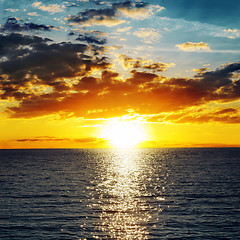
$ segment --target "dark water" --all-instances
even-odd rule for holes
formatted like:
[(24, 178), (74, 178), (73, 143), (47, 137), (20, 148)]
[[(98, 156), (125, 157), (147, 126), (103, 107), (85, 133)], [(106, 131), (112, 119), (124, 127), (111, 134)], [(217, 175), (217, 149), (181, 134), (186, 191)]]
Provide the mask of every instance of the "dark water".
[(8, 240), (23, 239), (156, 239), (240, 239), (240, 148), (226, 148), (224, 149), (166, 149), (117, 151), (111, 150), (0, 150), (0, 238)]

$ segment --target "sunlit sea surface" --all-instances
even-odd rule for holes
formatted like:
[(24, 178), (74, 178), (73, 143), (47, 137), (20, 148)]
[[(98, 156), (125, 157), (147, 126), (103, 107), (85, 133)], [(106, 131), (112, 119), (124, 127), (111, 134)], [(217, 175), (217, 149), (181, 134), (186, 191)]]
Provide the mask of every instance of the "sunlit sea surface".
[(205, 239), (240, 239), (240, 148), (223, 148), (221, 149), (148, 149), (126, 150), (84, 150), (80, 149), (50, 150), (0, 150), (0, 238), (6, 240), (25, 239), (48, 240), (70, 239)]

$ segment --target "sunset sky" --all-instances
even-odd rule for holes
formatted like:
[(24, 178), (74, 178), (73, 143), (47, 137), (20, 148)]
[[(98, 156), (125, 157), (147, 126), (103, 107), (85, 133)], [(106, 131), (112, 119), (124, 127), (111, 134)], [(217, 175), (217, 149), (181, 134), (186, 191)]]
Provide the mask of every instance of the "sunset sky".
[(240, 1), (232, 0), (162, 0), (130, 1), (112, 0), (108, 1), (94, 0), (71, 0), (67, 1), (53, 0), (43, 1), (21, 0), (0, 0), (0, 110), (1, 114), (0, 125), (0, 148), (59, 148), (112, 147), (116, 138), (122, 138), (122, 143), (132, 139), (130, 135), (140, 140), (136, 144), (141, 147), (215, 147), (240, 146)]

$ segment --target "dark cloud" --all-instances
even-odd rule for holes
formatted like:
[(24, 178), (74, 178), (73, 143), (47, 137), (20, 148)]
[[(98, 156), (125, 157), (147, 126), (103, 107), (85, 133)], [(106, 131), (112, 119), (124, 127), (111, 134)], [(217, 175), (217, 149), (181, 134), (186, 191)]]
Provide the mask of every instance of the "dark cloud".
[(123, 59), (123, 63), (125, 67), (129, 69), (130, 68), (137, 69), (148, 70), (154, 73), (157, 72), (162, 72), (167, 70), (167, 68), (174, 66), (176, 65), (172, 63), (153, 62), (151, 60), (151, 62), (138, 58), (140, 59), (134, 59), (125, 55), (120, 55), (120, 58)]
[(10, 31), (8, 32), (14, 31), (12, 32), (27, 31), (35, 31), (33, 30), (40, 31), (50, 31), (56, 27), (42, 24), (37, 24), (30, 22), (25, 23), (21, 23), (17, 18), (13, 17), (9, 18), (8, 18), (6, 22), (2, 28), (1, 29), (2, 33), (4, 31)]
[(1, 73), (7, 75), (10, 82), (11, 80), (11, 84), (18, 84), (25, 83), (28, 79), (32, 79), (37, 77), (38, 81), (42, 81), (49, 84), (49, 81), (53, 81), (58, 78), (65, 77), (72, 77), (84, 70), (79, 68), (79, 65), (85, 66), (85, 70), (87, 68), (91, 61), (86, 58), (83, 60), (78, 57), (78, 53), (83, 53), (87, 49), (87, 45), (76, 44), (72, 45), (68, 43), (54, 44), (50, 44), (42, 43), (38, 44), (34, 43), (27, 46), (25, 55), (22, 55), (23, 50), (15, 49), (13, 48), (11, 53), (6, 55), (8, 59), (0, 63), (0, 69)]
[(223, 109), (216, 112), (216, 114), (222, 114), (237, 113), (238, 111), (238, 109), (234, 108), (225, 108), (227, 109)]
[[(94, 69), (105, 69), (109, 64), (106, 58), (84, 54), (85, 52), (90, 50), (89, 46), (82, 44), (75, 44), (67, 42), (57, 43), (50, 43), (50, 40), (26, 35), (16, 34), (11, 34), (9, 35), (0, 35), (0, 56), (3, 59), (0, 63), (0, 75), (1, 73), (0, 86), (4, 91), (2, 98), (14, 97), (18, 99), (20, 98), (16, 96), (26, 97), (26, 92), (22, 91), (20, 93), (19, 89), (23, 87), (27, 88), (27, 84), (31, 83), (32, 85), (39, 86), (44, 86), (53, 88), (53, 91), (67, 91), (69, 88), (63, 78), (72, 78), (85, 75), (86, 74)], [(93, 54), (100, 50), (97, 48), (91, 48)]]
[(104, 9), (89, 9), (82, 12), (80, 12), (76, 15), (69, 17), (68, 20), (69, 22), (81, 24), (90, 22), (92, 18), (95, 22), (103, 22), (107, 20), (108, 21), (115, 21), (115, 20), (118, 15), (115, 9), (113, 8), (106, 8)]
[[(12, 56), (12, 52), (16, 52), (16, 50), (23, 46), (25, 47), (32, 46), (34, 47), (38, 45), (45, 44), (53, 40), (51, 40), (47, 38), (43, 38), (36, 36), (23, 35), (18, 33), (12, 33), (8, 35), (4, 35), (0, 34), (0, 56), (3, 57), (5, 56), (9, 58), (10, 55), (10, 57)], [(18, 56), (22, 56), (22, 53), (18, 55)], [(14, 57), (16, 57), (15, 54)]]
[(47, 136), (38, 136), (40, 137), (30, 138), (17, 139), (14, 141), (21, 142), (38, 142), (53, 141), (68, 141), (71, 139), (65, 138), (59, 138)]
[[(20, 107), (10, 109), (12, 113), (16, 111), (16, 116), (21, 116), (28, 117), (28, 114), (32, 116), (43, 115), (47, 114), (51, 112), (61, 111), (61, 100), (68, 97), (72, 89), (69, 84), (65, 80), (77, 79), (89, 74), (95, 69), (103, 70), (110, 65), (105, 57), (98, 56), (100, 48), (88, 46), (84, 44), (75, 44), (67, 42), (57, 43), (51, 43), (51, 39), (45, 39), (38, 37), (13, 33), (8, 35), (0, 35), (0, 57), (2, 60), (0, 63), (0, 77), (1, 99), (10, 99), (20, 101)], [(66, 106), (62, 106), (67, 112), (69, 107), (67, 99)], [(84, 94), (80, 93), (78, 97), (84, 101)], [(85, 53), (91, 51), (90, 55)]]
[(106, 38), (102, 38), (102, 37), (95, 33), (82, 33), (84, 34), (79, 34), (77, 38), (76, 39), (76, 40), (86, 42), (90, 44), (96, 44), (103, 45), (107, 43), (107, 39)]
[(215, 71), (209, 71), (198, 75), (201, 79), (201, 84), (202, 84), (208, 87), (218, 88), (222, 86), (225, 86), (232, 83), (232, 82), (231, 78), (233, 73), (240, 70), (240, 62), (236, 63), (234, 63), (224, 66), (220, 68)]
[(153, 70), (155, 73), (155, 71), (158, 72), (166, 71), (168, 65), (163, 63), (152, 63), (150, 64), (146, 64), (142, 67), (145, 69)]
[(88, 9), (84, 11), (80, 12), (76, 15), (70, 16), (67, 21), (77, 24), (101, 24), (99, 25), (111, 24), (115, 25), (120, 23), (119, 20), (120, 12), (118, 11), (130, 10), (134, 11), (136, 9), (143, 9), (149, 4), (142, 2), (135, 3), (130, 1), (125, 1), (127, 2), (117, 3), (113, 3), (111, 7), (106, 8), (94, 9)]
[(134, 9), (143, 8), (149, 5), (147, 4), (149, 3), (144, 2), (140, 2), (140, 1), (135, 3), (131, 1), (124, 1), (126, 2), (114, 3), (112, 4), (112, 8), (115, 9), (119, 10), (124, 9)]
[(165, 84), (175, 85), (174, 86), (181, 91), (184, 90), (184, 96), (188, 95), (189, 96), (195, 97), (196, 101), (203, 102), (218, 100), (221, 101), (232, 101), (240, 98), (240, 93), (239, 88), (240, 84), (239, 77), (237, 80), (233, 80), (234, 73), (240, 71), (240, 62), (235, 63), (229, 64), (217, 69), (214, 71), (210, 71), (198, 74), (193, 79), (189, 79), (179, 78), (181, 79), (173, 78), (166, 81)]
[(158, 78), (158, 75), (150, 73), (140, 72), (139, 72), (135, 70), (130, 73), (132, 73), (132, 77), (127, 79), (126, 81), (131, 83), (132, 84), (136, 85), (143, 84), (148, 82), (152, 82), (155, 78)]
[(88, 144), (99, 143), (103, 143), (107, 141), (101, 138), (78, 138), (74, 139), (66, 138), (60, 138), (48, 136), (39, 136), (37, 137), (32, 138), (28, 138), (16, 139), (12, 141), (23, 142), (72, 142)]

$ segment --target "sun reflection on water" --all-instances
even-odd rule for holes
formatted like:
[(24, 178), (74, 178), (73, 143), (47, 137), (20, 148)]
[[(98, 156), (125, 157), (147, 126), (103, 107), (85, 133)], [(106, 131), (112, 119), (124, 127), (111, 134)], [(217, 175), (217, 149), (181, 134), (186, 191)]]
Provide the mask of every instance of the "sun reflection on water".
[(143, 161), (137, 151), (132, 152), (130, 151), (118, 151), (112, 156), (106, 171), (106, 175), (104, 176), (104, 180), (98, 188), (102, 191), (101, 196), (101, 204), (100, 206), (102, 210), (100, 218), (103, 221), (99, 230), (103, 232), (107, 232), (109, 234), (109, 238), (114, 239), (148, 239), (148, 225), (151, 218), (150, 210), (151, 210), (144, 197), (148, 198), (145, 184), (144, 183), (144, 174), (142, 174), (145, 165), (140, 161)]

